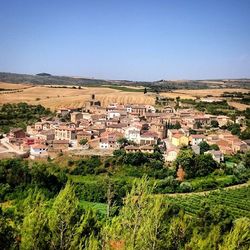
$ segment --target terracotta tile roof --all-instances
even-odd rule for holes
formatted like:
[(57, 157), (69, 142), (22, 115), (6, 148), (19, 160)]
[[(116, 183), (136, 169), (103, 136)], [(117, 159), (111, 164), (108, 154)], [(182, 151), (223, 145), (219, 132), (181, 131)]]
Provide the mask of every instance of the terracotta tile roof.
[(149, 131), (147, 131), (140, 136), (145, 137), (149, 137), (158, 138), (158, 134), (155, 132)]

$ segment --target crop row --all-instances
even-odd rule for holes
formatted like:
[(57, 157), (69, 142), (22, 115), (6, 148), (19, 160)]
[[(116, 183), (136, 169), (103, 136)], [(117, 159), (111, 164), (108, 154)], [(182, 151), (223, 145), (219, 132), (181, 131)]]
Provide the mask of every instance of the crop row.
[(220, 205), (224, 206), (233, 217), (236, 218), (245, 216), (250, 218), (250, 187), (245, 187), (239, 189), (224, 191), (219, 191), (213, 192), (206, 196), (202, 195), (196, 195), (198, 194), (184, 196), (170, 197), (167, 198), (169, 201), (177, 204), (188, 213), (195, 214), (199, 211), (202, 206), (203, 202), (206, 202), (212, 205)]

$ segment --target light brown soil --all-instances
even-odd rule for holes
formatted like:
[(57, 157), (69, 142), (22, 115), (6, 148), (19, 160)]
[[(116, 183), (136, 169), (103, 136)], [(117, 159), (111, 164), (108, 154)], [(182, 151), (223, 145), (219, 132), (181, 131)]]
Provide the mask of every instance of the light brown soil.
[(89, 100), (91, 95), (94, 94), (96, 95), (96, 99), (100, 100), (102, 105), (105, 106), (110, 103), (115, 102), (125, 104), (123, 103), (146, 104), (154, 104), (154, 97), (150, 96), (140, 92), (124, 92), (119, 90), (108, 88), (97, 88), (88, 87), (80, 89), (64, 88), (53, 88), (42, 86), (36, 86), (31, 88), (25, 89), (24, 88), (22, 92), (14, 93), (1, 94), (0, 99), (0, 103), (11, 103), (26, 102), (32, 104), (40, 104), (53, 110), (54, 110), (60, 107), (82, 107), (87, 100)]
[(246, 109), (246, 108), (250, 108), (250, 105), (248, 105), (236, 102), (228, 102), (229, 105), (241, 111), (247, 110)]
[(23, 84), (14, 84), (10, 83), (0, 82), (0, 88), (5, 89), (22, 89), (27, 88), (32, 86), (33, 85)]

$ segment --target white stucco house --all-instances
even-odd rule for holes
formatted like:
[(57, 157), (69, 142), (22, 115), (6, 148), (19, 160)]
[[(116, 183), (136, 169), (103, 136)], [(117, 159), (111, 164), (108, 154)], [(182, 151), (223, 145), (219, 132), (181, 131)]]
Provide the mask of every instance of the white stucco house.
[(219, 163), (222, 161), (224, 161), (224, 155), (221, 151), (217, 150), (210, 150), (204, 153), (205, 154), (211, 154), (213, 159)]
[(130, 141), (132, 141), (138, 144), (140, 143), (140, 131), (141, 129), (135, 126), (129, 126), (131, 127), (127, 127), (125, 130), (125, 138)]
[(201, 134), (194, 134), (190, 136), (189, 139), (192, 146), (198, 146), (201, 142), (205, 141), (205, 135)]
[(171, 162), (175, 161), (178, 155), (179, 151), (179, 149), (177, 148), (169, 148), (164, 155), (164, 158), (166, 162)]
[(40, 158), (46, 157), (48, 156), (47, 149), (48, 151), (48, 147), (46, 145), (42, 144), (34, 144), (30, 146), (30, 157), (31, 159)]

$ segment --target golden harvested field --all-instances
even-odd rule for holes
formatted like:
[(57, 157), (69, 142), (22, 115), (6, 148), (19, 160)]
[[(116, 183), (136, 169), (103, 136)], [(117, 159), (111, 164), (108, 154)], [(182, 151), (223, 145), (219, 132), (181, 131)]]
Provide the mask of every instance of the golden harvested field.
[[(115, 102), (123, 104), (127, 103), (140, 104), (154, 104), (155, 100), (155, 94), (149, 94), (145, 95), (141, 92), (127, 92), (115, 89), (104, 87), (82, 87), (81, 89), (65, 88), (52, 88), (48, 86), (34, 86), (26, 84), (17, 84), (1, 83), (0, 81), (0, 88), (13, 89), (18, 89), (23, 91), (15, 93), (0, 93), (0, 104), (7, 103), (11, 103), (26, 102), (32, 104), (40, 104), (53, 110), (62, 107), (82, 107), (92, 94), (95, 94), (97, 99), (100, 100), (102, 105), (105, 106), (110, 103)], [(218, 97), (225, 92), (249, 92), (249, 90), (243, 89), (203, 89), (201, 90), (176, 90), (172, 92), (162, 93), (160, 95), (171, 98), (175, 98), (179, 96), (186, 99), (194, 99), (197, 97), (203, 97), (209, 95), (216, 97)], [(245, 109), (245, 105), (237, 103), (233, 103), (230, 105), (238, 105), (236, 108)]]
[(246, 110), (246, 108), (250, 108), (250, 105), (248, 105), (236, 102), (228, 102), (229, 105), (241, 111)]
[(33, 85), (23, 84), (14, 84), (10, 83), (0, 82), (0, 88), (3, 89), (8, 89), (6, 90), (11, 89), (22, 89), (27, 88), (32, 86)]
[(122, 103), (126, 103), (143, 104), (145, 103), (150, 104), (154, 103), (154, 96), (145, 95), (141, 92), (126, 92), (114, 89), (109, 88), (87, 87), (81, 89), (59, 88), (53, 88), (41, 86), (36, 86), (31, 88), (25, 89), (21, 92), (15, 93), (0, 94), (0, 103), (11, 103), (26, 102), (32, 104), (40, 104), (53, 110), (62, 107), (81, 107), (84, 105), (85, 101), (89, 100), (91, 95), (95, 94), (97, 99), (101, 101), (102, 105), (106, 106), (108, 104), (113, 102)]

